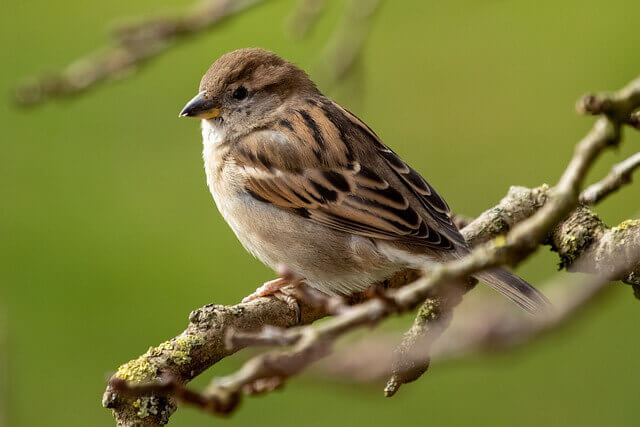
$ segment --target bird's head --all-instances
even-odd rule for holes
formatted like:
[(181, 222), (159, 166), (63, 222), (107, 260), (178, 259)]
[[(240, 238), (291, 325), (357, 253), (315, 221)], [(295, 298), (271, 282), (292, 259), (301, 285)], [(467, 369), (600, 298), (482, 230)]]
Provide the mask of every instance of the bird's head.
[(201, 80), (198, 94), (186, 104), (180, 113), (180, 117), (193, 117), (211, 121), (215, 125), (236, 133), (242, 130), (249, 131), (276, 117), (279, 110), (297, 97), (312, 96), (318, 93), (316, 87), (304, 71), (271, 52), (256, 48), (235, 50), (220, 57), (212, 64)]

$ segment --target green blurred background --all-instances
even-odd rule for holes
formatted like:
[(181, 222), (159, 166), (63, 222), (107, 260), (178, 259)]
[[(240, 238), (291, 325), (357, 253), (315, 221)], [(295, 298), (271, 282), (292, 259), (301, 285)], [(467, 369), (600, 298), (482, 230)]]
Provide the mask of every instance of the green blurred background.
[[(195, 92), (201, 75), (216, 57), (235, 48), (261, 45), (309, 69), (341, 15), (344, 4), (334, 0), (308, 40), (294, 42), (283, 30), (283, 20), (296, 2), (273, 0), (206, 34), (181, 44), (132, 77), (99, 88), (76, 99), (25, 110), (0, 102), (0, 335), (1, 380), (0, 420), (11, 426), (110, 426), (114, 419), (100, 404), (106, 376), (122, 363), (184, 329), (190, 310), (208, 303), (234, 303), (274, 274), (246, 254), (218, 213), (205, 186), (198, 123), (176, 118), (179, 109)], [(640, 73), (639, 1), (430, 1), (386, 2), (378, 13), (359, 71), (344, 85), (327, 92), (367, 121), (392, 147), (415, 166), (444, 194), (456, 212), (475, 216), (503, 196), (511, 184), (532, 186), (556, 180), (577, 141), (594, 121), (574, 114), (574, 101), (585, 91), (618, 88)], [(516, 352), (436, 365), (430, 374), (390, 399), (383, 399), (380, 385), (348, 385), (308, 378), (295, 379), (281, 392), (249, 400), (230, 420), (215, 419), (191, 409), (180, 409), (170, 422), (179, 426), (218, 424), (276, 426), (373, 425), (620, 426), (640, 426), (637, 398), (640, 381), (640, 346), (636, 329), (639, 308), (628, 287), (619, 286), (569, 326)], [(37, 71), (56, 68), (102, 44), (108, 23), (123, 17), (177, 12), (191, 5), (191, 0), (29, 1), (4, 2), (0, 25), (2, 61), (0, 84), (6, 100), (14, 83)], [(609, 224), (637, 214), (640, 191), (637, 186), (616, 195), (597, 209)], [(535, 284), (556, 273), (556, 259), (544, 249), (518, 271)], [(615, 162), (637, 150), (640, 137), (629, 132), (622, 148), (603, 157), (591, 177), (598, 178)], [(206, 373), (197, 385), (238, 365), (232, 360)]]

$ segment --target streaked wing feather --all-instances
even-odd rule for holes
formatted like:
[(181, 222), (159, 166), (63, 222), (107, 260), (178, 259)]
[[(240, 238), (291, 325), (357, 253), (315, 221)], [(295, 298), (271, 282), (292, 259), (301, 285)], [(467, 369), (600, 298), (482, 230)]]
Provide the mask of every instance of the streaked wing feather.
[(347, 110), (344, 110), (349, 116), (361, 133), (372, 142), (377, 151), (398, 178), (404, 183), (406, 188), (413, 193), (430, 216), (438, 225), (438, 231), (444, 234), (457, 245), (463, 247), (467, 247), (467, 243), (453, 222), (449, 206), (446, 202), (425, 179), (405, 162), (392, 150), (382, 143), (373, 130), (355, 115)]
[(320, 170), (305, 170), (300, 173), (273, 170), (256, 172), (256, 168), (250, 167), (244, 168), (245, 180), (245, 189), (256, 199), (269, 203), (340, 231), (383, 240), (394, 240), (442, 249), (450, 248), (450, 241), (429, 228), (425, 222), (402, 194), (388, 190), (392, 187), (385, 181), (374, 180), (374, 186), (383, 187), (377, 189), (370, 186), (371, 180), (361, 177), (358, 163), (349, 167)]
[[(329, 100), (320, 101), (309, 101), (308, 108), (292, 110), (286, 120), (286, 126), (276, 123), (273, 128), (242, 141), (236, 154), (239, 158), (236, 164), (243, 165), (244, 182), (247, 192), (259, 200), (267, 202), (337, 230), (383, 240), (394, 241), (441, 250), (450, 250), (467, 245), (451, 220), (448, 206), (425, 180), (379, 140), (373, 131), (356, 117)], [(291, 145), (282, 143), (283, 139), (292, 141)]]

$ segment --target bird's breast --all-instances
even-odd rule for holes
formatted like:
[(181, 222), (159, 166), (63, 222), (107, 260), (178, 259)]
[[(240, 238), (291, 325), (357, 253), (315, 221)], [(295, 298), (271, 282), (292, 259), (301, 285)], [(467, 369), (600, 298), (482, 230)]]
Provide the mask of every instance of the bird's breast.
[(238, 166), (228, 156), (230, 148), (225, 142), (225, 132), (207, 120), (203, 120), (202, 126), (203, 148), (203, 158), (208, 188), (220, 213), (246, 248), (257, 257), (256, 249), (252, 243), (258, 239), (255, 227), (255, 222), (250, 217), (254, 210), (253, 201), (244, 190), (241, 181), (241, 174), (237, 171)]
[(225, 154), (228, 150), (224, 144), (226, 137), (224, 130), (209, 120), (202, 120), (203, 157), (208, 186), (215, 199), (215, 192), (220, 192), (214, 187), (221, 182), (220, 175), (223, 171)]

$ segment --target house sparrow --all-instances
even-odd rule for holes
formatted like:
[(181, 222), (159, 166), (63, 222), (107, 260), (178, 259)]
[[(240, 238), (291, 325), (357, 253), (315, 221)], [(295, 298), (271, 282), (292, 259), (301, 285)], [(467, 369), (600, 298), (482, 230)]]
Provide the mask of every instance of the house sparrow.
[[(466, 255), (471, 250), (452, 220), (449, 207), (429, 183), (381, 141), (373, 130), (353, 114), (322, 94), (304, 71), (267, 50), (253, 48), (233, 51), (222, 56), (214, 62), (201, 80), (198, 94), (186, 104), (180, 115), (202, 119), (203, 155), (208, 186), (219, 210), (245, 248), (274, 271), (284, 266), (293, 273), (268, 282), (245, 300), (273, 294), (301, 279), (310, 286), (328, 294), (348, 295), (363, 290), (405, 268), (422, 268), (429, 263), (443, 262)], [(545, 304), (545, 297), (524, 280), (503, 269), (493, 269), (475, 275), (529, 311), (535, 311)]]

